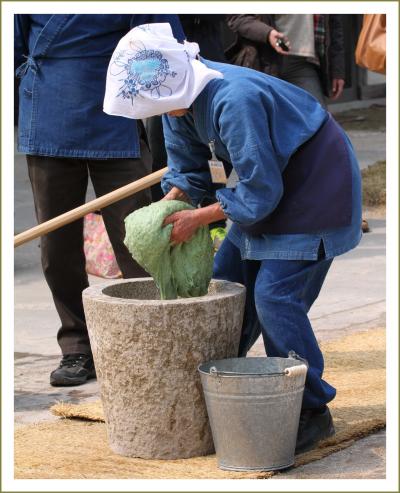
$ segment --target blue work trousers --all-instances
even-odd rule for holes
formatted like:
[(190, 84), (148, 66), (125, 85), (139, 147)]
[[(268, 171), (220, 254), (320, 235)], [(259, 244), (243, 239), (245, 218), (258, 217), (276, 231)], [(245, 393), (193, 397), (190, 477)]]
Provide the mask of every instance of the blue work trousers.
[(267, 355), (271, 357), (287, 357), (291, 349), (301, 357), (307, 360), (309, 367), (307, 374), (302, 409), (320, 408), (333, 399), (336, 393), (335, 389), (322, 379), (324, 364), (323, 358), (308, 317), (308, 312), (320, 291), (332, 261), (324, 258), (323, 246), (320, 250), (319, 261), (279, 260), (275, 259), (257, 260), (242, 260), (239, 249), (226, 238), (215, 257), (213, 278), (242, 283), (247, 288), (244, 319), (239, 351), (239, 356), (245, 356), (258, 337), (262, 334)]

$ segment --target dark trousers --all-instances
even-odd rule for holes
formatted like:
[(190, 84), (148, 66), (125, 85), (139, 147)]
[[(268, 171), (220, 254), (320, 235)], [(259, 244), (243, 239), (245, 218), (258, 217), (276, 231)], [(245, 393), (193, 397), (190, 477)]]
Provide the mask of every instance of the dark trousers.
[(282, 57), (282, 64), (279, 77), (284, 80), (297, 86), (311, 93), (320, 103), (326, 109), (326, 103), (321, 80), (319, 74), (319, 66), (307, 61), (306, 57), (296, 56), (289, 56), (291, 55)]
[[(145, 124), (146, 133), (151, 153), (152, 160), (151, 167), (153, 173), (167, 166), (167, 153), (165, 147), (162, 122), (162, 117), (157, 115), (146, 119)], [(152, 201), (155, 202), (161, 200), (164, 196), (160, 183), (151, 186)]]
[[(141, 159), (111, 159), (103, 160), (32, 156), (27, 156), (28, 169), (33, 192), (37, 221), (41, 223), (84, 204), (89, 175), (93, 184), (96, 196), (101, 196), (118, 188), (147, 175), (150, 171), (149, 151), (143, 146)], [(83, 218), (41, 237), (41, 256), (43, 271), (54, 300), (55, 305), (61, 321), (61, 327), (58, 332), (57, 339), (63, 354), (78, 353), (91, 354), (90, 345), (82, 302), (82, 292), (88, 285), (88, 277), (85, 270), (85, 257), (83, 247)], [(102, 210), (103, 219), (121, 271), (125, 278), (148, 277), (147, 273), (135, 262), (123, 243), (125, 234), (124, 219), (131, 212), (150, 203), (150, 191), (146, 190), (108, 206)]]

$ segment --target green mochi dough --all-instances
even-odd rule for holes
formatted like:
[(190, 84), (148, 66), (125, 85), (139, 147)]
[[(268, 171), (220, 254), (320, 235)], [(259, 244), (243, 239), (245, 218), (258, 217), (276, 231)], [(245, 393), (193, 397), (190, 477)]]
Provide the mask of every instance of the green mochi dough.
[(130, 214), (125, 220), (126, 235), (124, 242), (133, 257), (153, 278), (160, 292), (161, 299), (174, 299), (178, 297), (187, 297), (202, 296), (207, 294), (213, 268), (213, 247), (208, 228), (204, 226), (200, 226), (190, 241), (171, 246), (170, 239), (173, 225), (162, 226), (165, 218), (175, 212), (187, 209), (194, 209), (191, 205), (181, 201), (173, 200), (166, 200), (153, 203)]

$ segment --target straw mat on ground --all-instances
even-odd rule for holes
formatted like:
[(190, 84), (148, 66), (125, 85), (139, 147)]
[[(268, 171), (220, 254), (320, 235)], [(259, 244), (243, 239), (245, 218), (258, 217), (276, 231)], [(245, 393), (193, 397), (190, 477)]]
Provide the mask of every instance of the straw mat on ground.
[[(254, 473), (222, 471), (218, 468), (215, 456), (210, 456), (179, 460), (147, 460), (122, 457), (111, 452), (108, 445), (100, 402), (78, 405), (58, 404), (52, 408), (53, 413), (63, 417), (87, 419), (66, 419), (21, 427), (15, 432), (15, 477), (20, 479), (57, 478), (83, 478), (190, 479), (207, 479), (268, 478), (274, 476), (272, 472)], [(357, 333), (322, 345), (326, 363), (325, 378), (337, 388), (338, 393), (331, 406), (337, 432), (335, 436), (321, 443), (317, 449), (296, 457), (296, 467), (321, 458), (351, 445), (354, 441), (385, 427), (385, 329)]]

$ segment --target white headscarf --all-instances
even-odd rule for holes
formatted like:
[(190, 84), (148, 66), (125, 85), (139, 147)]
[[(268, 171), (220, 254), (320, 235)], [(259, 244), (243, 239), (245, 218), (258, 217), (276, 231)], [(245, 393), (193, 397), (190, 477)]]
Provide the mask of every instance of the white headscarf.
[(107, 73), (106, 90), (103, 111), (109, 114), (137, 119), (158, 115), (174, 110), (188, 108), (210, 80), (223, 77), (221, 73), (210, 69), (195, 58), (199, 52), (199, 44), (190, 42), (179, 43), (173, 36), (171, 28), (168, 22), (142, 25), (134, 28), (120, 40), (112, 56)]

